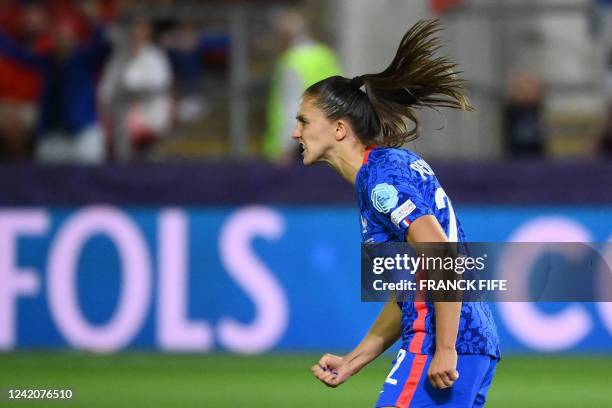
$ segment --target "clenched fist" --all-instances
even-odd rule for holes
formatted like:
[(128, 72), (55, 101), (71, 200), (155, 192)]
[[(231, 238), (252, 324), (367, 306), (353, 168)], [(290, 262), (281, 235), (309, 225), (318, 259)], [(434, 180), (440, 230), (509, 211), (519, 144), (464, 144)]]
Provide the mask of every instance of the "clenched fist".
[(318, 379), (326, 385), (334, 388), (345, 382), (350, 376), (354, 374), (354, 370), (350, 366), (348, 361), (343, 357), (330, 354), (324, 354), (318, 363), (312, 366), (311, 370), (317, 379)]

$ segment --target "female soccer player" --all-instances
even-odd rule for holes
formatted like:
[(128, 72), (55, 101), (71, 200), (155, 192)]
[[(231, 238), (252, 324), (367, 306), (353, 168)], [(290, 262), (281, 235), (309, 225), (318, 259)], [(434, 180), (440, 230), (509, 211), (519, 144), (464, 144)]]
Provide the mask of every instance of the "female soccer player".
[[(451, 204), (430, 166), (413, 152), (398, 147), (418, 136), (418, 122), (414, 110), (424, 107), (447, 107), (469, 111), (473, 110), (462, 88), (463, 83), (454, 72), (455, 65), (446, 58), (433, 55), (441, 48), (435, 34), (440, 30), (438, 21), (420, 21), (404, 35), (395, 57), (387, 69), (377, 74), (368, 74), (349, 79), (339, 76), (332, 76), (311, 86), (304, 92), (292, 137), (302, 145), (304, 165), (325, 161), (357, 189), (361, 214), (362, 238), (364, 242), (406, 241), (416, 249), (420, 243), (443, 242), (465, 242), (465, 236)], [(424, 301), (402, 302), (390, 301), (384, 307), (369, 331), (357, 347), (345, 356), (326, 354), (312, 368), (313, 374), (327, 386), (337, 387), (378, 356), (401, 337), (402, 346), (382, 387), (377, 407), (483, 407), (500, 355), (495, 325), (487, 305), (479, 302), (435, 302)]]

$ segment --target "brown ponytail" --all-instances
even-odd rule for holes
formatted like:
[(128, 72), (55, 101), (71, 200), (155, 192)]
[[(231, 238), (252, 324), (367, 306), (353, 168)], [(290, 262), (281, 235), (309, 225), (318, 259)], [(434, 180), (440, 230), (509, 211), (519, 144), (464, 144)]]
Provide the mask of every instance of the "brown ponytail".
[[(314, 97), (316, 103), (331, 120), (345, 117), (349, 119), (361, 141), (366, 145), (376, 143), (388, 146), (399, 146), (418, 137), (419, 123), (414, 110), (424, 107), (436, 109), (442, 107), (473, 111), (463, 87), (465, 82), (457, 76), (456, 65), (446, 57), (433, 55), (442, 47), (436, 35), (442, 28), (438, 20), (421, 20), (406, 32), (390, 65), (381, 73), (361, 75), (350, 80), (339, 76), (330, 77), (311, 86), (303, 94), (307, 97)], [(359, 89), (363, 84), (365, 88), (365, 93)], [(406, 119), (413, 124), (407, 124)]]

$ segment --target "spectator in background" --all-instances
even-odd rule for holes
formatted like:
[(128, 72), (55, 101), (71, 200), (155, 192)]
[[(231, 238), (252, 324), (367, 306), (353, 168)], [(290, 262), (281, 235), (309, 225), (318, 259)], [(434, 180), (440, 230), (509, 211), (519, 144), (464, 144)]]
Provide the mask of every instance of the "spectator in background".
[[(0, 157), (13, 159), (31, 156), (31, 133), (36, 115), (36, 102), (40, 93), (40, 77), (37, 71), (21, 64), (13, 59), (0, 56)], [(0, 7), (0, 27), (4, 27), (9, 35), (26, 48), (42, 51), (49, 46), (48, 38), (43, 35), (47, 25), (47, 17), (44, 7), (39, 2), (29, 2), (21, 6), (15, 3), (1, 2)]]
[(326, 77), (340, 74), (341, 70), (334, 52), (327, 46), (313, 40), (308, 30), (303, 17), (296, 12), (283, 12), (276, 20), (276, 37), (279, 41), (282, 52), (276, 64), (271, 82), (271, 86), (267, 110), (267, 129), (264, 141), (263, 152), (270, 161), (285, 162), (296, 154), (298, 148), (291, 138), (292, 131), (295, 124), (295, 112), (297, 112), (301, 94), (309, 86)]
[(175, 79), (176, 100), (176, 119), (182, 123), (187, 123), (201, 120), (208, 110), (203, 89), (203, 83), (208, 67), (204, 60), (208, 56), (216, 56), (221, 52), (221, 59), (226, 61), (226, 55), (229, 48), (229, 39), (226, 33), (210, 30), (206, 32), (200, 29), (191, 21), (179, 22), (168, 34), (165, 38), (164, 45), (168, 53)]
[(63, 15), (55, 19), (50, 26), (52, 44), (49, 50), (41, 52), (23, 47), (5, 34), (0, 32), (0, 54), (39, 71), (43, 88), (39, 98), (38, 115), (36, 128), (35, 157), (43, 162), (73, 162), (93, 164), (102, 162), (105, 157), (104, 136), (98, 124), (97, 119), (95, 90), (97, 74), (108, 52), (108, 44), (105, 40), (104, 31), (100, 24), (98, 3), (94, 1), (85, 1), (82, 10), (83, 15), (94, 28), (89, 40), (83, 43), (79, 41), (79, 21), (73, 16)]
[[(122, 132), (128, 136), (130, 146), (137, 151), (145, 151), (158, 139), (166, 133), (170, 128), (172, 116), (172, 101), (170, 93), (172, 82), (171, 68), (166, 54), (153, 42), (150, 22), (139, 19), (132, 22), (129, 29), (129, 38), (124, 47), (119, 44), (113, 57), (104, 74), (101, 86), (101, 98), (104, 106), (120, 106), (123, 113), (111, 119), (122, 121), (124, 128)], [(122, 137), (116, 133), (115, 137)]]
[(202, 82), (204, 70), (204, 66), (202, 58), (203, 46), (199, 33), (195, 26), (189, 22), (181, 22), (171, 32), (167, 39), (165, 46), (167, 50), (176, 80), (175, 85), (177, 100), (177, 119), (181, 122), (186, 123), (191, 122), (201, 117), (206, 111), (202, 96)]
[(504, 107), (503, 116), (503, 130), (508, 154), (513, 158), (540, 157), (545, 154), (545, 129), (542, 116), (543, 87), (540, 78), (535, 74), (529, 71), (521, 71), (512, 75), (509, 84), (508, 98)]

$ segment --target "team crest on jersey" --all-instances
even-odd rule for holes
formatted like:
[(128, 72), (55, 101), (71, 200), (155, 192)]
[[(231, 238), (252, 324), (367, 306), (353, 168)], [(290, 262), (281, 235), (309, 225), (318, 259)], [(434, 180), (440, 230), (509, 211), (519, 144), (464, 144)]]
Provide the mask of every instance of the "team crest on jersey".
[(375, 209), (380, 212), (384, 214), (388, 213), (389, 211), (397, 205), (398, 199), (398, 193), (395, 187), (386, 183), (381, 183), (376, 185), (372, 191), (371, 195), (371, 199)]

